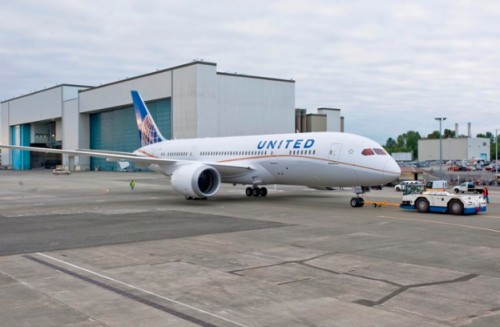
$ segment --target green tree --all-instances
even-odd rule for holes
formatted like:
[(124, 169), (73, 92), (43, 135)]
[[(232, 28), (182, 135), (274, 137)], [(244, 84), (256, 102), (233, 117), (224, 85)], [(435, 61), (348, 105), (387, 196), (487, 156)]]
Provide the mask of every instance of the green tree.
[(415, 131), (408, 131), (406, 134), (406, 147), (408, 152), (412, 152), (414, 158), (418, 158), (418, 140), (422, 138), (421, 137), (419, 133)]
[[(457, 135), (455, 135), (455, 131), (453, 131), (449, 129), (445, 129), (443, 132), (443, 138), (453, 138)], [(439, 131), (436, 130), (429, 134), (427, 136), (428, 139), (439, 139), (440, 133), (439, 135)]]
[(419, 133), (415, 131), (409, 131), (400, 135), (395, 140), (392, 138), (387, 139), (386, 143), (384, 147), (389, 153), (400, 152), (412, 152), (414, 158), (418, 158), (418, 140), (422, 138)]
[(443, 134), (443, 138), (453, 138), (457, 135), (455, 135), (455, 131), (453, 131), (449, 129), (445, 129)]
[(428, 137), (426, 138), (431, 139), (439, 139), (439, 131), (434, 131), (426, 136)]
[(392, 138), (391, 137), (387, 139), (385, 146), (387, 148), (396, 148), (397, 146), (397, 145), (396, 141)]

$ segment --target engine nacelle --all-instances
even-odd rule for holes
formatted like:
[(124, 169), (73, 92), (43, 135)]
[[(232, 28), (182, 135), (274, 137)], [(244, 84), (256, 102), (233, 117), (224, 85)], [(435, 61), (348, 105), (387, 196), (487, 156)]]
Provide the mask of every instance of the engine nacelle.
[(174, 190), (189, 197), (198, 198), (207, 198), (215, 194), (219, 189), (221, 182), (221, 178), (219, 172), (212, 167), (199, 163), (194, 163), (192, 164), (186, 164), (181, 166), (174, 171), (171, 177), (171, 183)]

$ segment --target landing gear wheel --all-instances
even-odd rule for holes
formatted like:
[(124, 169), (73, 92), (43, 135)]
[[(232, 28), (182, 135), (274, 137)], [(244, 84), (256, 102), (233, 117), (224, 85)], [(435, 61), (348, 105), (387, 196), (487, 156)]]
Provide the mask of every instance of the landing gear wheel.
[(454, 215), (462, 215), (464, 210), (464, 207), (462, 202), (458, 200), (454, 200), (453, 202), (452, 200), (448, 206), (448, 208), (449, 212)]
[(353, 197), (352, 199), (351, 197), (350, 203), (351, 207), (355, 208), (356, 207), (363, 207), (364, 205), (364, 199), (362, 198), (357, 198)]
[(358, 201), (358, 207), (363, 207), (364, 205), (364, 199), (363, 198), (359, 198)]
[(419, 199), (415, 202), (415, 204), (416, 208), (419, 213), (427, 213), (429, 210), (429, 206), (430, 208), (429, 202), (425, 199), (421, 199), (423, 198)]
[(266, 197), (268, 193), (268, 191), (266, 187), (262, 187), (260, 188), (257, 186), (253, 186), (255, 187), (247, 187), (245, 191), (246, 196), (250, 197), (252, 196), (256, 197), (263, 196), (261, 197)]
[(354, 208), (358, 206), (358, 198), (351, 198), (350, 203), (351, 207), (353, 207)]

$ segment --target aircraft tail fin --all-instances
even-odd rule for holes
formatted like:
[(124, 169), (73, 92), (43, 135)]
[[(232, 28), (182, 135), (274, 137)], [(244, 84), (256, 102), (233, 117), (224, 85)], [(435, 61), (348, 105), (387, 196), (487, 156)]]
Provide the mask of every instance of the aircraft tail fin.
[(141, 142), (141, 146), (145, 146), (151, 144), (157, 143), (166, 140), (162, 135), (155, 123), (143, 100), (140, 95), (138, 91), (132, 90), (131, 93), (133, 101), (135, 112), (139, 135)]

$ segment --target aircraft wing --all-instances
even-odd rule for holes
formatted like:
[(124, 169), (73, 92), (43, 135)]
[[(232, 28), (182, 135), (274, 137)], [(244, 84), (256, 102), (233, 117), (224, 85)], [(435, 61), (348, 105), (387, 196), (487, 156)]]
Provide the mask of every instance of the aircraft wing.
[(221, 175), (235, 175), (245, 173), (254, 169), (247, 165), (239, 165), (214, 162), (207, 162), (176, 159), (160, 158), (133, 153), (101, 150), (80, 149), (76, 150), (67, 150), (47, 148), (33, 147), (10, 145), (0, 145), (0, 148), (38, 152), (45, 153), (52, 153), (87, 156), (105, 158), (109, 161), (125, 160), (145, 164), (155, 164), (161, 166), (169, 166), (178, 164), (201, 163), (212, 167), (218, 170)]

